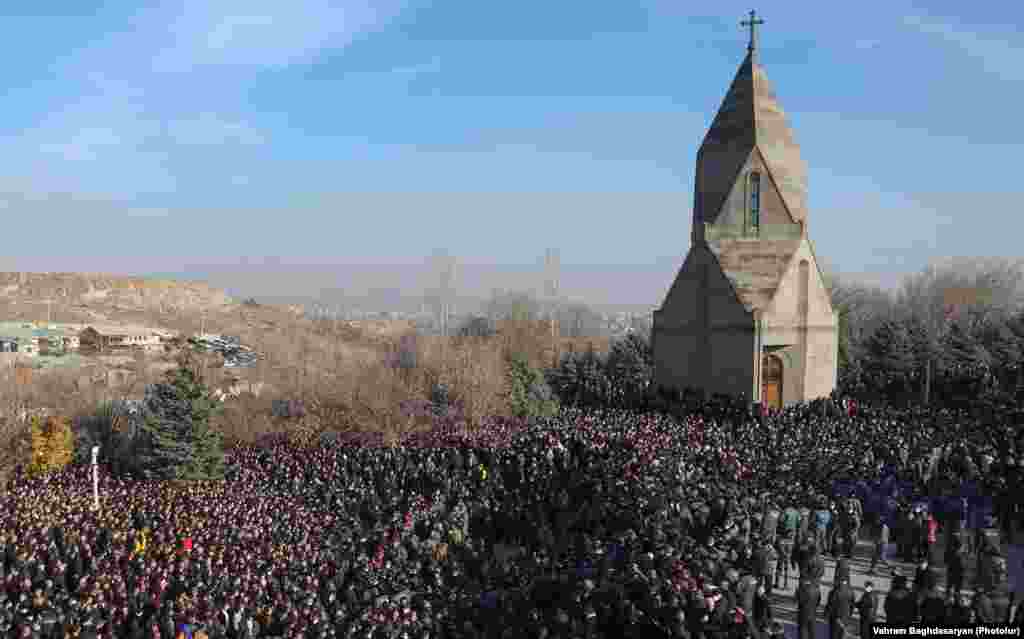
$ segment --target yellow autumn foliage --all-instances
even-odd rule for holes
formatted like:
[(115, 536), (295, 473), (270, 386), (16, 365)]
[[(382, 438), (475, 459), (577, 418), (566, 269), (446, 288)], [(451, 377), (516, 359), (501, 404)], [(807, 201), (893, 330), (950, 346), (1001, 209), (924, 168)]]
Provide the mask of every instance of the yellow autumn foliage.
[(29, 466), (29, 472), (34, 475), (43, 474), (61, 469), (72, 461), (74, 453), (74, 435), (68, 418), (51, 416), (44, 419), (38, 416), (33, 416), (30, 422), (31, 444), (31, 462)]

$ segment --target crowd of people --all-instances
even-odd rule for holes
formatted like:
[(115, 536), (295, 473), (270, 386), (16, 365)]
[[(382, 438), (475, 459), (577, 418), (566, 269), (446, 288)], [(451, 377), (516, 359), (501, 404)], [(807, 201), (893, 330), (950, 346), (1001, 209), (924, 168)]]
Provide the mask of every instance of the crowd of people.
[[(343, 435), (306, 448), (275, 438), (228, 451), (226, 482), (142, 482), (117, 479), (100, 469), (100, 510), (93, 510), (90, 468), (73, 466), (47, 477), (15, 479), (0, 500), (0, 635), (21, 638), (283, 638), (599, 637), (780, 638), (786, 631), (774, 609), (775, 589), (795, 587), (799, 639), (812, 639), (816, 617), (824, 613), (837, 639), (872, 621), (963, 620), (1022, 623), (1013, 608), (1002, 541), (1023, 513), (1020, 501), (1024, 451), (1017, 428), (997, 415), (988, 418), (938, 410), (863, 407), (855, 411), (824, 410), (817, 402), (762, 416), (736, 406), (708, 403), (684, 415), (564, 408), (556, 417), (529, 421), (496, 420), (471, 433), (442, 430), (409, 435), (394, 445), (374, 435)], [(876, 542), (872, 572), (890, 571), (892, 559), (912, 560), (920, 566), (913, 575), (896, 575), (884, 599), (869, 586), (857, 597), (850, 583), (850, 559), (859, 539)], [(824, 555), (837, 556), (834, 588), (822, 601)]]

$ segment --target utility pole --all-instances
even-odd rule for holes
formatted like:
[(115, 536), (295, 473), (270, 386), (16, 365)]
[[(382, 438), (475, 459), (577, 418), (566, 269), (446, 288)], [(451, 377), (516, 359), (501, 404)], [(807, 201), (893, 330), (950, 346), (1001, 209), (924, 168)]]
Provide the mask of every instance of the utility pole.
[(437, 250), (434, 255), (434, 267), (439, 278), (438, 294), (439, 316), (439, 321), (443, 337), (449, 337), (449, 327), (452, 299), (454, 293), (457, 267), (455, 258), (443, 250)]
[(560, 293), (560, 255), (557, 248), (548, 248), (545, 253), (544, 262), (544, 297), (546, 298), (551, 326), (552, 339), (556, 339), (556, 324), (555, 320), (558, 303), (558, 297)]
[[(205, 346), (205, 342), (203, 342), (204, 346), (201, 352), (202, 361), (201, 368), (201, 382), (205, 383), (205, 377), (207, 358), (207, 354)], [(201, 323), (200, 340), (204, 340), (205, 330), (205, 325), (206, 313), (204, 309), (201, 315)]]
[(94, 500), (93, 505), (94, 510), (98, 511), (100, 507), (99, 498), (99, 491), (98, 486), (99, 482), (98, 473), (98, 455), (100, 451), (100, 446), (93, 446), (91, 450), (92, 456), (92, 462), (93, 496)]

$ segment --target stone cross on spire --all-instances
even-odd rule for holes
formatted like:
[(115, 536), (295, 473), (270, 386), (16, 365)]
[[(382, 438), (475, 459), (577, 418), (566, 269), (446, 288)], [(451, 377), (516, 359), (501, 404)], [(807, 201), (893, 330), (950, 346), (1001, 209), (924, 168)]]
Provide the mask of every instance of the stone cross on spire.
[(748, 45), (748, 51), (752, 57), (756, 54), (757, 42), (757, 27), (764, 24), (764, 19), (757, 18), (755, 10), (752, 9), (749, 13), (749, 19), (741, 21), (741, 27), (749, 27), (750, 31), (750, 37)]

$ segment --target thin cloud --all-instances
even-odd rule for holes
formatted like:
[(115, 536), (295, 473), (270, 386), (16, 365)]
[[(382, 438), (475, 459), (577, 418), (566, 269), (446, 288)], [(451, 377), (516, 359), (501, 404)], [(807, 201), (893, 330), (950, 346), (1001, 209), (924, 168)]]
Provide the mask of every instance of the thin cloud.
[(170, 43), (156, 55), (155, 67), (161, 70), (176, 71), (189, 70), (197, 66), (262, 67), (276, 67), (313, 62), (326, 50), (342, 48), (366, 33), (382, 27), (397, 16), (405, 6), (401, 0), (294, 0), (287, 2), (272, 0), (184, 0), (170, 22)]
[(194, 118), (175, 120), (167, 124), (167, 133), (168, 141), (177, 144), (192, 146), (221, 146), (231, 144), (249, 146), (260, 145), (266, 143), (266, 136), (250, 124), (240, 121), (226, 120), (212, 114), (206, 113)]
[[(75, 190), (85, 184), (119, 183), (125, 194), (172, 191), (187, 174), (232, 167), (232, 173), (222, 176), (227, 183), (250, 155), (245, 150), (267, 143), (269, 135), (239, 112), (238, 90), (245, 73), (316, 61), (324, 52), (341, 50), (359, 37), (384, 26), (401, 12), (407, 0), (295, 0), (285, 3), (268, 0), (167, 0), (128, 17), (126, 25), (62, 62), (55, 71), (80, 90), (77, 99), (44, 115), (37, 125), (5, 141), (8, 149), (18, 149), (16, 171), (28, 170), (43, 179), (46, 190)], [(210, 150), (217, 149), (219, 161), (210, 160)]]
[(966, 30), (946, 21), (916, 16), (907, 16), (904, 20), (905, 24), (923, 33), (937, 37), (959, 48), (965, 54), (981, 63), (985, 70), (1008, 80), (1024, 80), (1024, 41), (1012, 41), (993, 35)]

